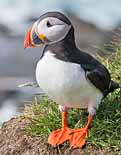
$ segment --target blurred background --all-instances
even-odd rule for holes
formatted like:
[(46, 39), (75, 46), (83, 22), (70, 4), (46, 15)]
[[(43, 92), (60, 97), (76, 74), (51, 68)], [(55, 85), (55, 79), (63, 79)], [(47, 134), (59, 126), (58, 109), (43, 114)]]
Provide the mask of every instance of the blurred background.
[(77, 0), (79, 1), (71, 0), (35, 0), (37, 1), (29, 0), (20, 0), (22, 1), (14, 0), (1, 0), (0, 3), (0, 124), (8, 120), (12, 117), (18, 115), (21, 111), (24, 104), (32, 103), (31, 102), (34, 94), (42, 90), (38, 88), (26, 87), (19, 88), (18, 85), (24, 83), (31, 81), (35, 81), (35, 70), (37, 62), (41, 54), (41, 49), (31, 49), (23, 50), (23, 42), (25, 33), (30, 25), (42, 14), (48, 11), (60, 11), (64, 13), (69, 17), (73, 24), (75, 28), (76, 36), (76, 42), (77, 46), (83, 50), (92, 54), (98, 53), (102, 55), (101, 49), (104, 48), (110, 52), (114, 51), (108, 46), (103, 46), (112, 40), (113, 34), (113, 30), (121, 26), (121, 0), (103, 0), (99, 1), (95, 0)]

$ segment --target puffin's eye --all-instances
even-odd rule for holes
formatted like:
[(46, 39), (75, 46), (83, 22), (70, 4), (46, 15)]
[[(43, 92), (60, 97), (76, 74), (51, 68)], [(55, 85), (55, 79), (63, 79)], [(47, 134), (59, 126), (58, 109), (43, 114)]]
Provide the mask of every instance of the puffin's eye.
[(52, 26), (48, 20), (47, 23), (47, 27), (51, 27)]

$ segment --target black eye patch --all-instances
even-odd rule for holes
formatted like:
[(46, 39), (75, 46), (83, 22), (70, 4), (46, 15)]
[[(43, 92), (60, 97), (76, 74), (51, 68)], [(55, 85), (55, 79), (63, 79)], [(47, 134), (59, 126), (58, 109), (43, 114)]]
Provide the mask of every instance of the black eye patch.
[(47, 25), (46, 23), (47, 27), (49, 27), (54, 26), (48, 21), (47, 20)]

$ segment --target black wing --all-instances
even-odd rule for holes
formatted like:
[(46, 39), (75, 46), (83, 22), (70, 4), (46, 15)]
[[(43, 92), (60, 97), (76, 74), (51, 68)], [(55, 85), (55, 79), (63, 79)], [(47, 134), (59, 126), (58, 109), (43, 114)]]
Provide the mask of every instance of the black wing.
[(110, 77), (110, 74), (108, 73), (106, 68), (100, 65), (101, 66), (97, 66), (97, 68), (88, 70), (88, 67), (86, 65), (82, 65), (82, 66), (86, 72), (86, 76), (95, 86), (97, 88), (102, 92), (104, 96), (107, 95), (108, 89), (109, 91), (110, 79), (111, 81)]
[(103, 65), (98, 61), (90, 55), (86, 53), (82, 52), (78, 50), (76, 55), (77, 55), (75, 60), (72, 61), (77, 61), (75, 62), (80, 63), (81, 67), (84, 69), (86, 74), (85, 74), (88, 80), (92, 82), (95, 87), (99, 89), (103, 94), (105, 96), (114, 89), (118, 88), (119, 87), (113, 88), (112, 87), (113, 83), (114, 84), (111, 79), (110, 74), (106, 67)]
[(86, 76), (95, 86), (97, 88), (103, 93), (104, 97), (109, 93), (114, 91), (115, 89), (120, 88), (119, 84), (112, 80), (111, 79), (110, 74), (106, 67), (90, 55), (86, 53), (82, 52), (78, 52), (80, 53), (80, 62), (82, 67), (85, 71), (86, 72)]

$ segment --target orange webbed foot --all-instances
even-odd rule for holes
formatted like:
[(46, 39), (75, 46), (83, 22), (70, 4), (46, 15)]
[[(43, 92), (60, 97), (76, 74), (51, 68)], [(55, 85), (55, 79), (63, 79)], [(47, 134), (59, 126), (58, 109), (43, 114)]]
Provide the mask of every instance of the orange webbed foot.
[(51, 133), (48, 139), (48, 143), (54, 146), (61, 144), (66, 141), (69, 140), (70, 129), (68, 127), (64, 127), (60, 129), (58, 129), (56, 130)]
[(87, 136), (88, 132), (88, 130), (92, 121), (92, 117), (90, 114), (88, 117), (88, 121), (85, 127), (86, 128), (74, 129), (73, 128), (73, 132), (71, 136), (70, 137), (70, 146), (74, 148), (81, 148), (86, 144), (86, 140), (85, 140)]
[(69, 139), (70, 143), (70, 146), (74, 148), (82, 148), (86, 143), (85, 137), (86, 138), (88, 133), (87, 129), (83, 128), (79, 128), (81, 129), (73, 129), (72, 133), (70, 137), (70, 141)]

